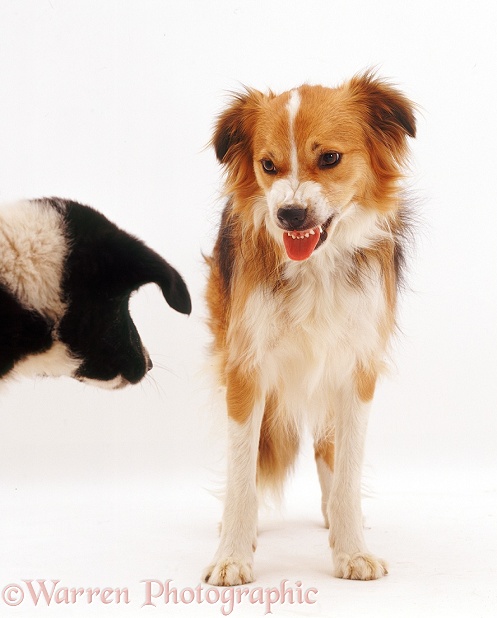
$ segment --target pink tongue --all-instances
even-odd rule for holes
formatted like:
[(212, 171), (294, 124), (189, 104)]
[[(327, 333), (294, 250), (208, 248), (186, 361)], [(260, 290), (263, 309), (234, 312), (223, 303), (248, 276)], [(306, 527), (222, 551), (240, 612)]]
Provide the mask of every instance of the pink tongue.
[[(283, 240), (288, 257), (293, 260), (300, 261), (307, 259), (313, 252), (319, 240), (320, 236), (319, 228), (314, 228), (315, 235), (310, 234), (309, 237), (299, 238), (293, 239), (286, 231), (283, 235)], [(298, 233), (294, 234), (298, 236)]]

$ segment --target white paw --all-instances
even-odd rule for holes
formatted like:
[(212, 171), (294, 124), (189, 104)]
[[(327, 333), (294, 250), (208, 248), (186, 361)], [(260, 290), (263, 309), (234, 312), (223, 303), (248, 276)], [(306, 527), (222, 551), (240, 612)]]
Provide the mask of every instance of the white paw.
[(245, 584), (254, 581), (253, 567), (253, 563), (252, 559), (245, 560), (228, 557), (217, 561), (209, 566), (204, 572), (202, 580), (213, 586), (233, 586)]
[(356, 553), (351, 555), (344, 553), (339, 553), (334, 556), (335, 576), (340, 578), (356, 580), (372, 580), (381, 578), (388, 573), (388, 570), (386, 562), (370, 554), (362, 553)]

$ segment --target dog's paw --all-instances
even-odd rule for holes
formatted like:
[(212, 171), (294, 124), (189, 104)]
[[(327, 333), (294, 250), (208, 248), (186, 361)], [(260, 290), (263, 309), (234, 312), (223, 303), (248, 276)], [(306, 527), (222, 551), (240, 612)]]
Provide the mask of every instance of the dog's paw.
[(351, 555), (344, 553), (340, 553), (334, 556), (335, 576), (339, 578), (357, 580), (372, 580), (381, 578), (388, 573), (388, 570), (386, 562), (372, 555), (364, 553), (356, 553)]
[(203, 581), (214, 586), (233, 586), (245, 584), (254, 581), (253, 566), (252, 560), (237, 559), (229, 557), (219, 560), (208, 567), (204, 572), (203, 577)]

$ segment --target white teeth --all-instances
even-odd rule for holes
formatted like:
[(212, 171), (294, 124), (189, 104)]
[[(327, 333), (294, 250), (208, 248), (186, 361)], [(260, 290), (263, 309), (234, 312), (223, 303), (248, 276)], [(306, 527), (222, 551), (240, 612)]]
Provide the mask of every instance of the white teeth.
[(295, 240), (302, 240), (305, 238), (309, 238), (311, 234), (312, 235), (315, 235), (316, 232), (312, 229), (305, 232), (295, 232), (287, 231), (286, 233), (288, 237), (290, 237)]
[(313, 236), (317, 233), (316, 231), (317, 229), (321, 235), (323, 232), (323, 226), (319, 226), (315, 228), (303, 231), (286, 231), (287, 236), (295, 240), (302, 240), (311, 236)]

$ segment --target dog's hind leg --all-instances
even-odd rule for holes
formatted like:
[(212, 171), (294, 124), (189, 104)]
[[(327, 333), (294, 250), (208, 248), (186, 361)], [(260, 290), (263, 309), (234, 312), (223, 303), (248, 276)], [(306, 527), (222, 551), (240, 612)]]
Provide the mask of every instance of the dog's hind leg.
[(321, 507), (326, 527), (329, 528), (328, 507), (333, 482), (334, 460), (334, 455), (335, 451), (333, 438), (331, 433), (331, 437), (320, 438), (315, 440), (314, 448), (315, 452), (315, 457), (319, 480), (322, 494)]
[(257, 473), (257, 485), (263, 494), (266, 490), (279, 499), (284, 482), (295, 462), (299, 447), (299, 430), (293, 423), (288, 421), (275, 393), (267, 395), (260, 434)]

